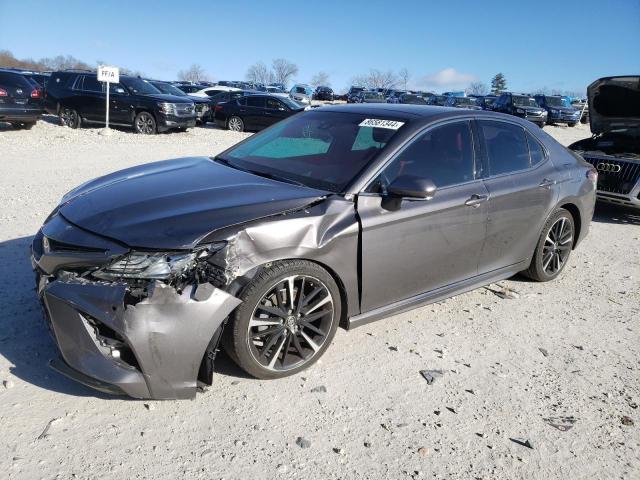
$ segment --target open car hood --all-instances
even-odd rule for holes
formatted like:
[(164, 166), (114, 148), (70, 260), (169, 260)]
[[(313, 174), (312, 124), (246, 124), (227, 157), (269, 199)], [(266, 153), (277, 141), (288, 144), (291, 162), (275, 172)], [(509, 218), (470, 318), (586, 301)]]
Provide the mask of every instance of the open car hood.
[(594, 134), (613, 133), (617, 132), (636, 137), (640, 136), (640, 76), (619, 76), (601, 78), (592, 83), (587, 89), (591, 130)]
[(214, 230), (302, 208), (325, 196), (326, 192), (269, 179), (222, 165), (206, 157), (193, 157), (152, 163), (124, 170), (91, 181), (66, 194), (58, 212), (69, 221), (86, 230), (121, 242), (131, 247), (147, 249), (190, 249)]

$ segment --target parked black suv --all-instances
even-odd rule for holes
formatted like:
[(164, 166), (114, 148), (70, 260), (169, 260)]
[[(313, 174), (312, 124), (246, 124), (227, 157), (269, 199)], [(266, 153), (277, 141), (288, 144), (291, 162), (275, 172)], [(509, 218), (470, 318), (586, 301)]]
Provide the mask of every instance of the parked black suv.
[(42, 112), (40, 103), (41, 99), (41, 90), (20, 74), (15, 72), (0, 70), (0, 122), (10, 122), (14, 128), (19, 128), (30, 129), (37, 121), (40, 117)]
[(581, 112), (572, 107), (564, 97), (556, 95), (552, 96), (546, 95), (535, 95), (535, 100), (539, 106), (545, 109), (548, 114), (547, 121), (548, 124), (559, 123), (566, 123), (570, 127), (575, 126), (580, 120)]
[(148, 82), (158, 89), (161, 93), (185, 98), (194, 102), (197, 120), (197, 122), (206, 123), (209, 117), (210, 111), (213, 107), (210, 98), (191, 95), (185, 93), (174, 85), (168, 82), (147, 79)]
[(500, 95), (493, 103), (491, 107), (493, 111), (505, 113), (526, 119), (537, 124), (541, 129), (547, 122), (547, 114), (545, 110), (539, 106), (535, 99), (529, 95), (506, 92)]
[(317, 100), (332, 101), (334, 100), (334, 94), (333, 90), (329, 87), (323, 86), (318, 86), (315, 90), (313, 94), (313, 98)]
[[(110, 124), (135, 128), (137, 133), (152, 134), (173, 129), (184, 129), (196, 126), (196, 117), (194, 102), (187, 98), (163, 94), (154, 86), (138, 77), (120, 75), (120, 83), (110, 85)], [(84, 71), (62, 71), (53, 73), (48, 83), (45, 98), (45, 108), (50, 113), (59, 115), (62, 124), (77, 129), (83, 123), (104, 124), (106, 95), (105, 83), (98, 81), (95, 73)]]

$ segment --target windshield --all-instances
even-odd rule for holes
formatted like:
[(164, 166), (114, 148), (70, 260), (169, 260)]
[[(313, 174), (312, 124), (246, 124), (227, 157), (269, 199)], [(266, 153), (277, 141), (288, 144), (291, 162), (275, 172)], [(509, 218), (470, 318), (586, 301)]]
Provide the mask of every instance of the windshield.
[(463, 105), (476, 105), (477, 103), (475, 98), (471, 97), (455, 97), (454, 101), (456, 104)]
[(401, 96), (401, 101), (406, 102), (404, 103), (422, 104), (426, 104), (426, 100), (422, 97), (417, 95), (405, 95)]
[(187, 96), (186, 93), (171, 84), (159, 82), (151, 82), (153, 86), (154, 86), (163, 93), (178, 96)]
[(129, 77), (121, 77), (119, 82), (130, 90), (130, 92), (134, 94), (147, 95), (159, 94), (162, 93), (160, 90), (147, 81), (139, 78)]
[(538, 105), (535, 100), (534, 98), (523, 96), (513, 96), (513, 103), (515, 106), (534, 107), (538, 107)]
[(217, 160), (239, 169), (251, 171), (257, 174), (332, 192), (342, 192), (358, 175), (385, 147), (389, 141), (404, 124), (402, 120), (388, 118), (384, 128), (376, 127), (376, 120), (363, 114), (319, 111), (311, 111), (293, 116), (280, 122), (273, 127), (251, 137), (243, 143), (219, 156)]
[(567, 106), (563, 98), (559, 97), (546, 97), (546, 103), (548, 106), (555, 107), (565, 107)]

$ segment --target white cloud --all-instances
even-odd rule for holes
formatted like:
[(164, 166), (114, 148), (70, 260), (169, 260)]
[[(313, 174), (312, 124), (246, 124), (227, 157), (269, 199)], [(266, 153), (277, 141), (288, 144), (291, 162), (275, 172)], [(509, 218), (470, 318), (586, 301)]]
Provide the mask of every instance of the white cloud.
[(476, 76), (472, 74), (459, 72), (453, 68), (445, 68), (445, 69), (429, 74), (417, 80), (421, 87), (423, 87), (443, 90), (457, 88), (465, 88), (472, 82), (477, 80)]

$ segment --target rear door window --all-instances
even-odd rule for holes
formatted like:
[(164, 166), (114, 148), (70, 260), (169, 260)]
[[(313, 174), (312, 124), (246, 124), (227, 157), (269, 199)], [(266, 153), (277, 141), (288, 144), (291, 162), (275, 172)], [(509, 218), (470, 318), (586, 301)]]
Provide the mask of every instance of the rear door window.
[(279, 101), (275, 99), (269, 98), (270, 99), (266, 99), (266, 108), (270, 109), (279, 110), (284, 110), (285, 108), (283, 104)]
[(85, 75), (82, 84), (82, 90), (92, 92), (96, 92), (100, 93), (103, 91), (102, 82), (98, 82), (97, 78), (92, 76)]
[(515, 172), (529, 168), (530, 164), (529, 150), (523, 127), (511, 123), (494, 121), (480, 120), (479, 125), (482, 138), (483, 137), (489, 164), (489, 175), (492, 176)]
[(253, 97), (249, 96), (251, 97), (247, 97), (247, 106), (252, 107), (261, 108), (265, 108), (265, 101), (264, 97)]

